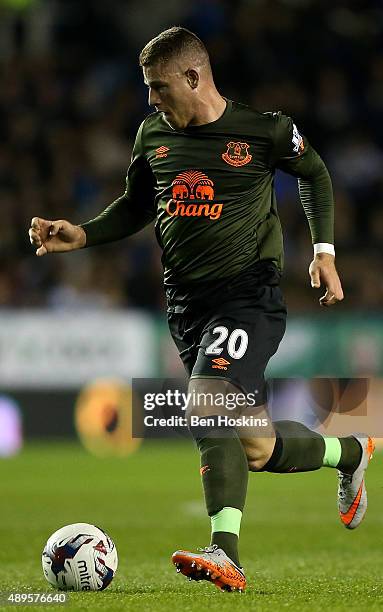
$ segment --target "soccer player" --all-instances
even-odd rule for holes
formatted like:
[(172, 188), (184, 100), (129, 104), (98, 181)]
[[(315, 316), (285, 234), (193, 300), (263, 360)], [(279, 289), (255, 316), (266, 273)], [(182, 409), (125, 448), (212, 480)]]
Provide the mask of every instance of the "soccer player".
[[(285, 331), (286, 310), (279, 284), (283, 263), (282, 237), (273, 186), (276, 167), (298, 178), (300, 198), (309, 223), (315, 253), (309, 269), (312, 287), (327, 289), (319, 302), (328, 308), (344, 298), (334, 261), (333, 198), (330, 176), (321, 158), (289, 118), (279, 112), (261, 113), (224, 97), (216, 90), (207, 50), (199, 38), (184, 28), (174, 27), (161, 33), (147, 44), (140, 54), (140, 63), (149, 93), (149, 102), (156, 110), (145, 119), (138, 130), (124, 193), (95, 218), (77, 227), (65, 220), (32, 219), (30, 238), (38, 256), (88, 247), (114, 241), (133, 234), (155, 219), (157, 239), (163, 250), (164, 277), (170, 330), (190, 379), (189, 390), (193, 397), (187, 418), (208, 416), (206, 427), (190, 427), (200, 453), (202, 478), (207, 511), (211, 519), (211, 545), (195, 553), (179, 549), (172, 557), (178, 571), (195, 580), (207, 579), (223, 590), (244, 590), (247, 581), (238, 557), (238, 541), (249, 470), (284, 473), (314, 470), (326, 465), (339, 471), (338, 504), (341, 521), (350, 530), (358, 526), (366, 512), (367, 502), (364, 474), (374, 448), (369, 436), (323, 437), (300, 423), (286, 420), (271, 423), (267, 413), (264, 369), (276, 351)], [(252, 415), (266, 425), (258, 429), (219, 424), (223, 408), (213, 399), (219, 396), (236, 398), (234, 416)]]

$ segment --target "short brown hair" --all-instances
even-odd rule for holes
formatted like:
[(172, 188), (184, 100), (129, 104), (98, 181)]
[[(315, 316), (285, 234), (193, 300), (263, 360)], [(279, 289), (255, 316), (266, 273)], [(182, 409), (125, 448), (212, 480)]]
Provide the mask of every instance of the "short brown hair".
[(179, 26), (175, 26), (162, 32), (148, 42), (141, 52), (139, 58), (139, 62), (140, 66), (147, 66), (155, 64), (158, 62), (165, 62), (177, 56), (187, 53), (204, 63), (209, 61), (209, 56), (206, 48), (203, 42), (193, 33), (187, 29)]

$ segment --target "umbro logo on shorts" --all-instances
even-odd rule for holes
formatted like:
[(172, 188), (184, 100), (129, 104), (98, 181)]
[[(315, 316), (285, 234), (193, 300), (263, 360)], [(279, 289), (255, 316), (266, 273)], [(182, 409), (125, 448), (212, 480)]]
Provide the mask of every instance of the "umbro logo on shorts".
[(225, 370), (229, 369), (226, 367), (231, 363), (227, 360), (223, 358), (215, 358), (217, 359), (212, 359), (212, 368), (215, 369), (221, 369)]

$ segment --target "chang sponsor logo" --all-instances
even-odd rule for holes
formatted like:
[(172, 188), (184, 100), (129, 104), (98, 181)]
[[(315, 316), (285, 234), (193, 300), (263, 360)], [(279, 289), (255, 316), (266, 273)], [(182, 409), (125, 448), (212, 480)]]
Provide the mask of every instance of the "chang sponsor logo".
[(214, 220), (218, 219), (221, 215), (223, 204), (197, 204), (189, 203), (189, 204), (171, 199), (167, 202), (166, 211), (172, 217), (176, 216), (199, 217), (204, 216)]
[(223, 207), (223, 203), (213, 203), (215, 193), (214, 190), (214, 182), (206, 175), (199, 171), (191, 170), (179, 174), (172, 183), (172, 197), (168, 202), (165, 208), (168, 215), (172, 217), (208, 217), (209, 219), (216, 220), (220, 218)]

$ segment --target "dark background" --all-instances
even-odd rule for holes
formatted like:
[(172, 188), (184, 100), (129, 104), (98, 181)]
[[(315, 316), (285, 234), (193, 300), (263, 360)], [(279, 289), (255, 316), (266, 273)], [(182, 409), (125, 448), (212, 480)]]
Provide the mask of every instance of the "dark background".
[[(383, 4), (381, 0), (357, 1), (297, 0), (239, 1), (211, 0), (188, 2), (147, 0), (71, 1), (0, 0), (0, 212), (0, 307), (103, 308), (138, 306), (154, 313), (161, 311), (164, 303), (159, 252), (151, 227), (126, 241), (74, 254), (36, 259), (26, 236), (31, 216), (65, 218), (78, 223), (94, 216), (122, 192), (136, 129), (149, 110), (137, 58), (140, 50), (150, 38), (171, 25), (184, 25), (200, 35), (209, 49), (218, 87), (225, 96), (248, 103), (261, 110), (280, 110), (293, 116), (298, 126), (326, 161), (333, 179), (336, 199), (336, 236), (337, 262), (347, 295), (342, 310), (376, 311), (382, 303), (383, 176)], [(307, 268), (312, 253), (308, 228), (297, 195), (296, 180), (280, 174), (277, 184), (280, 212), (285, 232), (286, 264), (284, 287), (291, 313), (301, 313), (317, 308), (317, 300), (308, 284)]]

